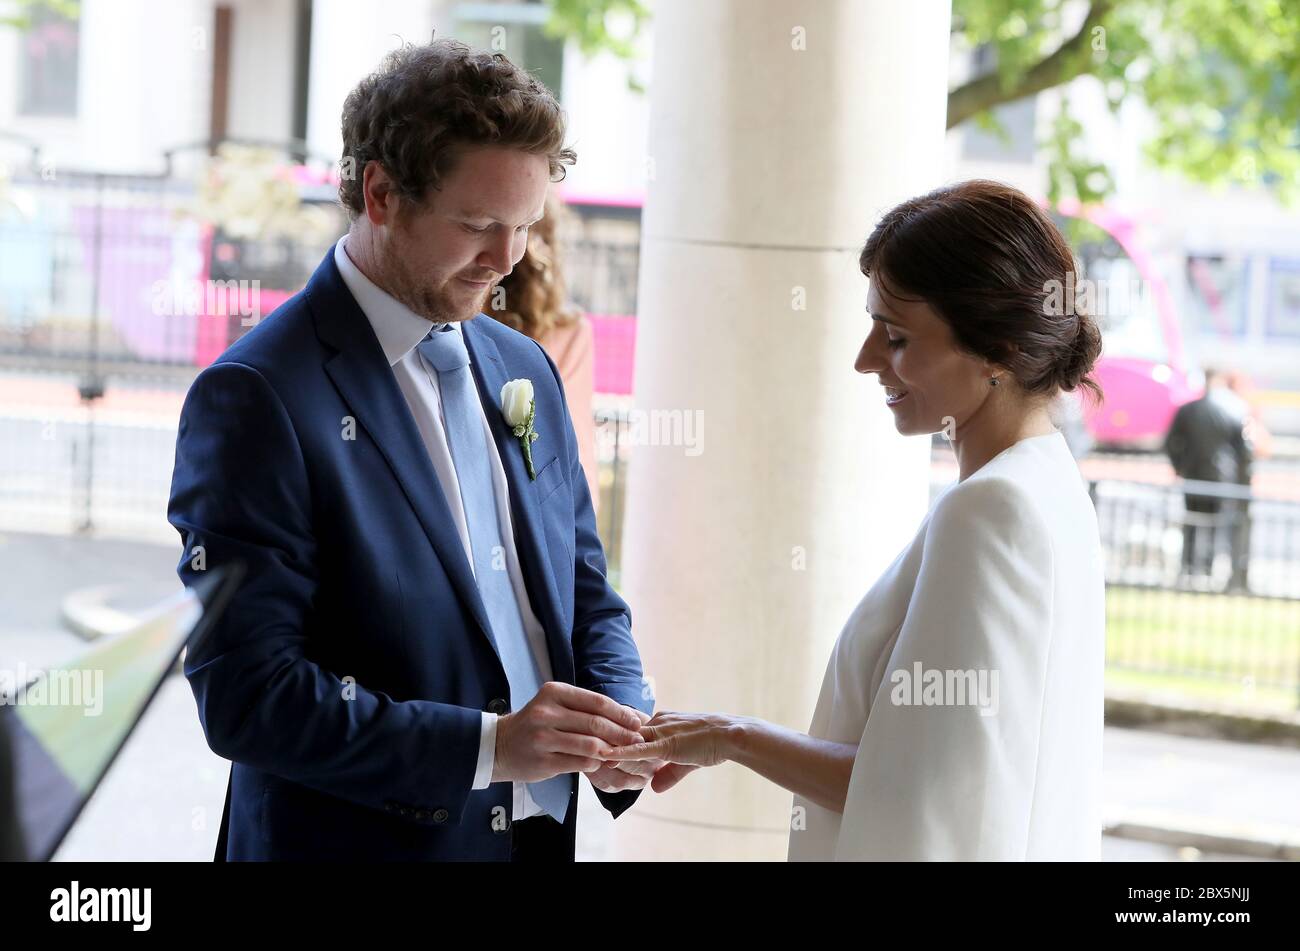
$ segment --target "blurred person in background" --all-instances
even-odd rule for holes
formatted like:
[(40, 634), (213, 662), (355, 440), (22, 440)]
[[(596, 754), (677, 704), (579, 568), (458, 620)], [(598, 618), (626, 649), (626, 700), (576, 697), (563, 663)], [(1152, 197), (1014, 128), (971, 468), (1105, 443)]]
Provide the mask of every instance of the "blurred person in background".
[(591, 322), (568, 300), (561, 246), (569, 210), (552, 190), (546, 198), (545, 216), (530, 229), (525, 256), (498, 285), (502, 293), (494, 293), (484, 313), (537, 341), (556, 364), (561, 375), (579, 447), (579, 454), (595, 510), (599, 508), (599, 479), (594, 418), (594, 334)]
[[(1229, 373), (1217, 367), (1205, 367), (1206, 388), (1203, 396), (1178, 408), (1163, 446), (1178, 477), (1188, 480), (1250, 486), (1254, 451), (1248, 437), (1249, 405), (1229, 387)], [(1185, 491), (1185, 510), (1189, 515), (1184, 524), (1182, 568), (1185, 575), (1209, 574), (1218, 548), (1218, 528), (1225, 523), (1231, 533), (1231, 554), (1232, 570), (1228, 590), (1246, 590), (1249, 538), (1248, 501)], [(1212, 517), (1202, 521), (1201, 515)]]
[[(1273, 451), (1273, 438), (1263, 421), (1262, 414), (1254, 396), (1255, 387), (1247, 374), (1240, 370), (1230, 370), (1227, 375), (1227, 388), (1244, 403), (1245, 413), (1244, 434), (1255, 459), (1269, 459)], [(1249, 502), (1238, 502), (1238, 521), (1233, 538), (1235, 549), (1239, 554), (1240, 573), (1235, 572), (1230, 584), (1230, 590), (1248, 591), (1246, 568), (1249, 558), (1252, 521)]]
[(1272, 454), (1273, 437), (1263, 422), (1262, 415), (1254, 396), (1255, 387), (1247, 374), (1239, 370), (1232, 370), (1227, 373), (1227, 386), (1230, 391), (1241, 399), (1245, 405), (1247, 420), (1246, 436), (1251, 445), (1256, 459), (1269, 459)]

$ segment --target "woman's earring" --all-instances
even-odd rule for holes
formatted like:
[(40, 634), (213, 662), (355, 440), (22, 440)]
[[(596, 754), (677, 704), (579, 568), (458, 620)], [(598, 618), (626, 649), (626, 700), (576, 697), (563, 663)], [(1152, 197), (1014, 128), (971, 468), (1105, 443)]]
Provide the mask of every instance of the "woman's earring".
[(989, 381), (990, 385), (995, 387), (999, 385), (999, 381), (997, 377), (991, 377)]

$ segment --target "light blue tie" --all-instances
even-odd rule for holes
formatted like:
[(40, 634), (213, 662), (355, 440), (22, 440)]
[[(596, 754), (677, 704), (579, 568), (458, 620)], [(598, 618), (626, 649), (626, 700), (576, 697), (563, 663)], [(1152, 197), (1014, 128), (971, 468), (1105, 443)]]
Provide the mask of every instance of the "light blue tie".
[[(520, 609), (506, 565), (487, 442), (478, 395), (469, 365), (470, 361), (461, 333), (447, 325), (432, 331), (417, 347), (437, 371), (446, 435), (457, 477), (470, 539), (475, 580), (489, 619), (491, 632), (510, 684), (512, 710), (518, 711), (539, 692), (541, 673), (528, 641)], [(572, 783), (566, 773), (526, 786), (533, 800), (560, 823), (566, 818)]]

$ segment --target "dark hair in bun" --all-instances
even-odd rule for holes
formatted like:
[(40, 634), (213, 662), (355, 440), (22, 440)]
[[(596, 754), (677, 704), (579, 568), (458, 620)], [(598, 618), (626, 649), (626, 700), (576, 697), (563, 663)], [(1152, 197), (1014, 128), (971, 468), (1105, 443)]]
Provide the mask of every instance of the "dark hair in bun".
[(1077, 299), (1065, 299), (1079, 281), (1070, 247), (1045, 212), (1025, 194), (1007, 185), (987, 180), (973, 180), (946, 186), (900, 204), (884, 215), (861, 250), (860, 269), (894, 297), (925, 300), (950, 326), (960, 348), (1006, 369), (1026, 392), (1048, 396), (1081, 388), (1099, 404), (1104, 394), (1091, 373), (1102, 349), (1101, 333), (1093, 316), (1080, 310)]

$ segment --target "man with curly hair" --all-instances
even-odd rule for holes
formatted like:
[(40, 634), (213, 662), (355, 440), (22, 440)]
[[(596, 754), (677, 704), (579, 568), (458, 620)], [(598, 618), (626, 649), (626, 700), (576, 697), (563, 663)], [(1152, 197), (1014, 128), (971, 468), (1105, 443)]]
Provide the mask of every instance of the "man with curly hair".
[(504, 57), (443, 40), (400, 48), (352, 91), (344, 104), (340, 199), (352, 223), (304, 288), (199, 375), (187, 396), (179, 429), (169, 517), (186, 545), (178, 571), (188, 585), (210, 566), (241, 560), (249, 577), (211, 637), (188, 654), (185, 668), (210, 747), (233, 763), (217, 859), (573, 860), (578, 772), (586, 772), (603, 805), (616, 816), (630, 806), (658, 764), (603, 764), (602, 755), (633, 741), (653, 708), (625, 604), (610, 584), (566, 400), (556, 367), (534, 340), (480, 315), (494, 287), (523, 256), (529, 227), (542, 216), (547, 189), (574, 160), (559, 105), (547, 89)]

